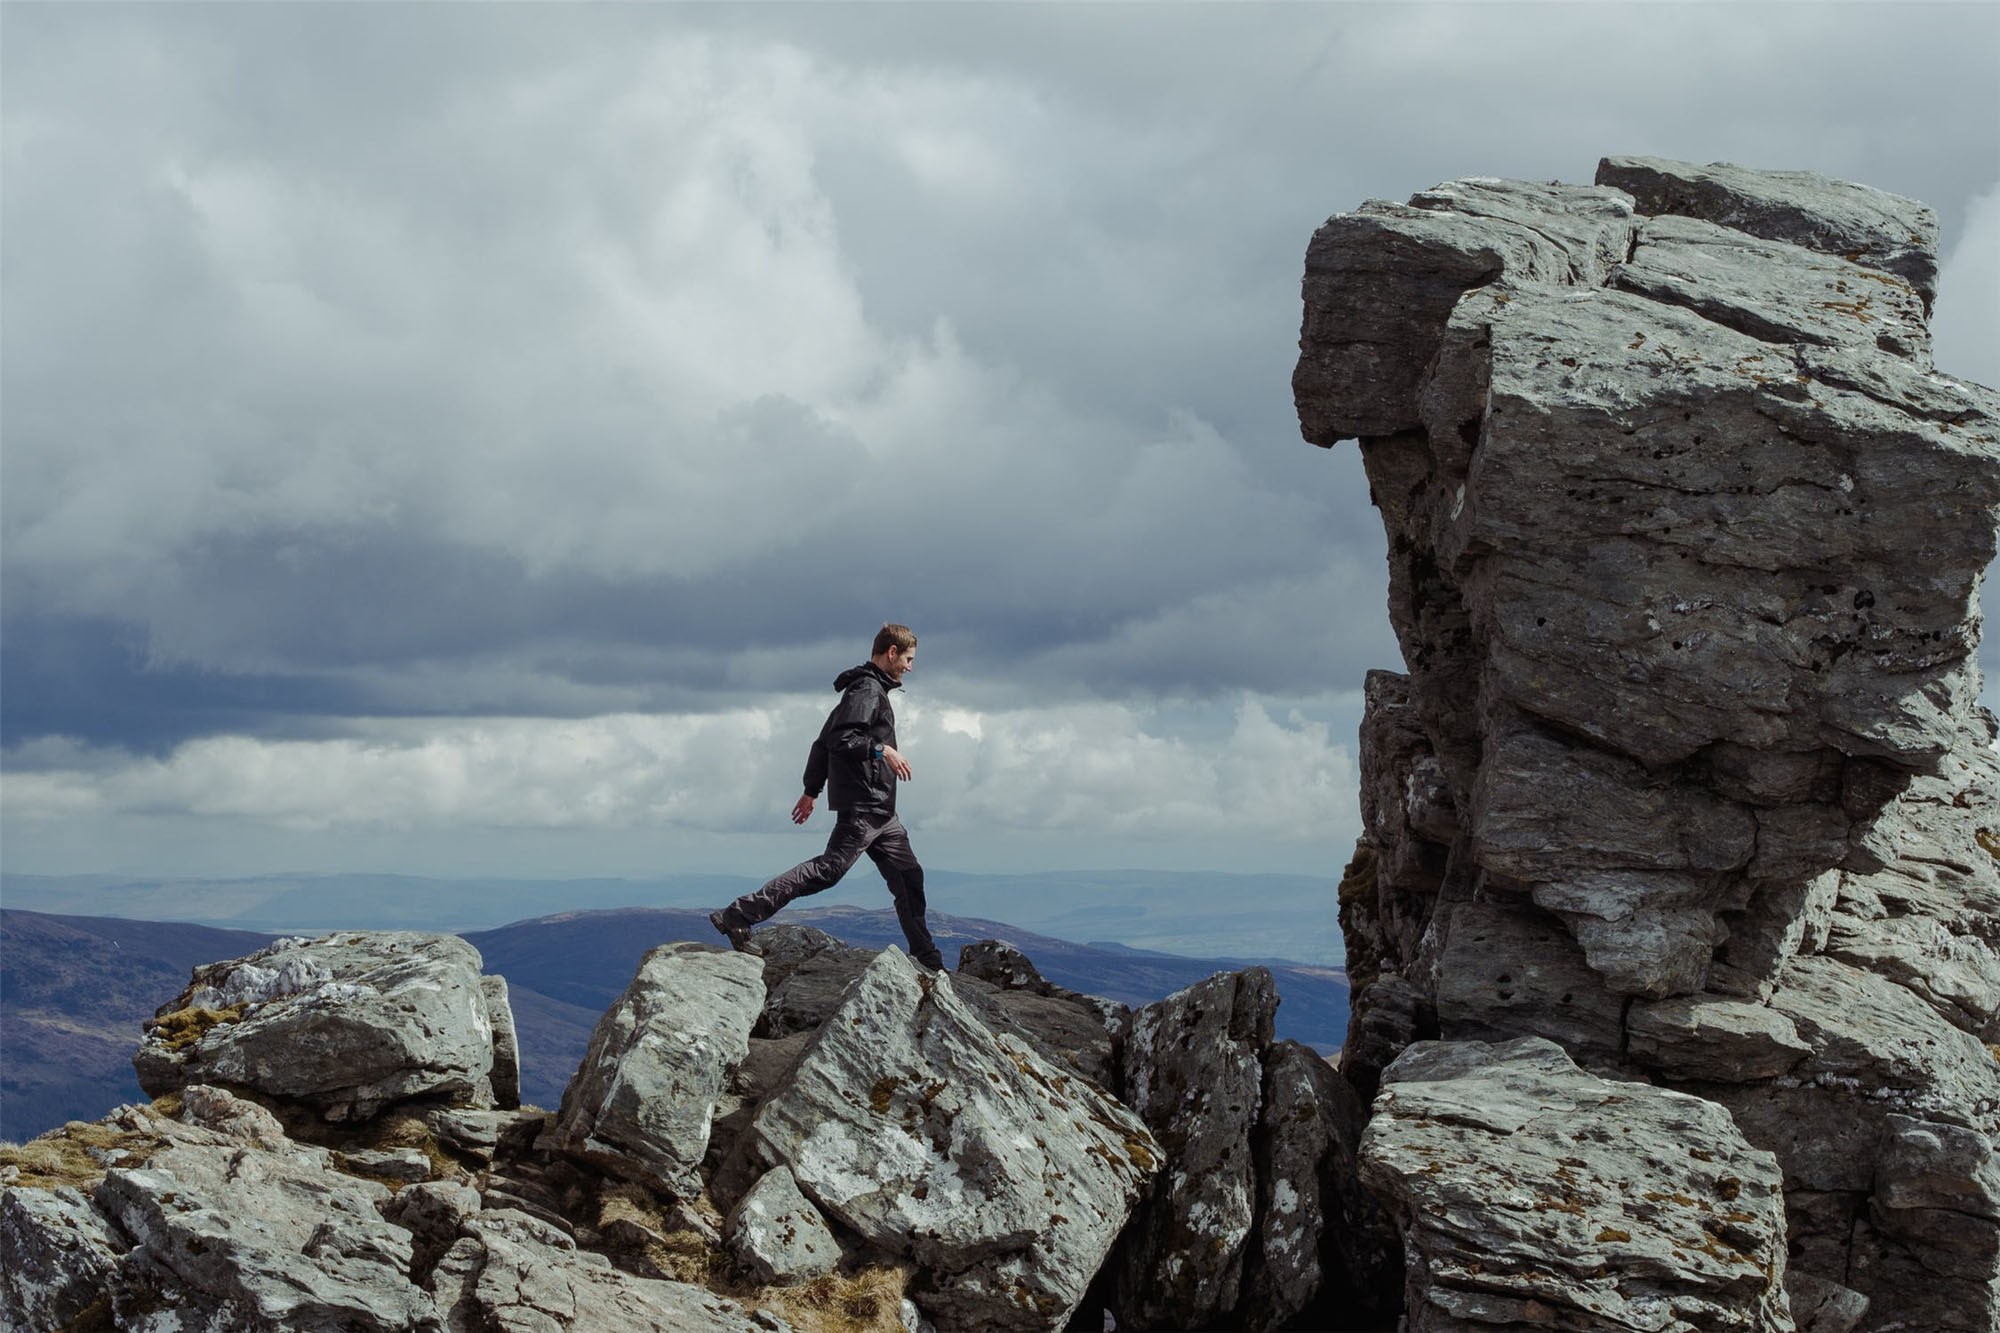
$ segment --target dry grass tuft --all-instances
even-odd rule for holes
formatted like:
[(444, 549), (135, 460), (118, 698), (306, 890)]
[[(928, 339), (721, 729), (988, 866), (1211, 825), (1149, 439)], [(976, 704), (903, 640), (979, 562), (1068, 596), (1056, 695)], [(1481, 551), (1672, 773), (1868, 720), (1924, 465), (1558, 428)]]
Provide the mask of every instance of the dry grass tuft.
[(108, 1165), (102, 1158), (116, 1151), (128, 1154), (115, 1164), (138, 1167), (162, 1144), (160, 1138), (141, 1132), (115, 1128), (98, 1122), (72, 1122), (20, 1145), (0, 1145), (0, 1167), (14, 1167), (19, 1173), (12, 1183), (23, 1187), (47, 1189), (65, 1185), (90, 1190), (104, 1177)]
[(671, 1279), (704, 1287), (725, 1295), (739, 1295), (729, 1284), (729, 1263), (725, 1252), (711, 1245), (700, 1233), (688, 1230), (675, 1230), (662, 1234), (658, 1240), (645, 1242), (643, 1249), (645, 1261)]
[(768, 1309), (785, 1319), (800, 1333), (902, 1333), (900, 1309), (911, 1273), (905, 1267), (872, 1267), (850, 1275), (828, 1275), (791, 1288), (764, 1288), (736, 1298), (751, 1307)]

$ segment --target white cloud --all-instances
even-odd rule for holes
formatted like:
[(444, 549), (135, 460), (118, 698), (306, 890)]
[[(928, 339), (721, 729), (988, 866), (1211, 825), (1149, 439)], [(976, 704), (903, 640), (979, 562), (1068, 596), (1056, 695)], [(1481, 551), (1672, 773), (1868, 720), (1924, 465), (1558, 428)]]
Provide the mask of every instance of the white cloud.
[(1963, 224), (1955, 237), (1947, 233), (1932, 324), (1935, 360), (1941, 371), (2000, 389), (2000, 183), (1996, 183), (1968, 203)]
[[(872, 170), (906, 176), (910, 242), (982, 245), (1022, 213), (1061, 232), (1038, 283), (1078, 276), (1156, 304), (1134, 259), (1163, 257), (1107, 231), (1068, 191), (1082, 176), (1160, 153), (1159, 127), (1065, 120), (1023, 82), (834, 63), (785, 43), (677, 33), (543, 68), (483, 101), (475, 144), (466, 107), (416, 125), (371, 162), (307, 145), (288, 157), (221, 130), (224, 104), (130, 135), (146, 108), (97, 109), (65, 125), (104, 169), (147, 183), (132, 203), (166, 245), (156, 262), (174, 277), (162, 303), (134, 312), (137, 277), (86, 292), (96, 324), (124, 343), (104, 359), (143, 368), (144, 409), (84, 381), (84, 362), (55, 362), (20, 380), (9, 437), (4, 557), (27, 586), (61, 590), (60, 611), (146, 623), (152, 658), (235, 671), (287, 669), (269, 613), (228, 586), (249, 571), (202, 562), (216, 541), (275, 544), (277, 564), (336, 563), (313, 593), (365, 621), (389, 609), (338, 554), (411, 538), (495, 559), (528, 579), (701, 580), (792, 550), (807, 572), (881, 545), (905, 599), (1045, 607), (1049, 623), (1155, 614), (1179, 597), (1221, 593), (1294, 564), (1318, 539), (1325, 498), (1286, 490), (1213, 427), (1164, 398), (1140, 415), (1110, 416), (960, 337), (947, 290), (920, 329), (896, 331), (875, 318), (826, 178), (828, 155), (867, 153)], [(59, 275), (96, 262), (59, 219), (28, 217), (9, 239)], [(45, 309), (76, 294), (50, 288), (12, 296), (9, 321), (33, 334)], [(16, 153), (9, 183), (53, 194), (56, 158)], [(411, 569), (394, 602), (423, 599), (425, 570)], [(192, 337), (201, 345), (188, 366), (169, 365), (165, 351)], [(462, 603), (457, 614), (504, 619), (505, 609)], [(448, 164), (448, 178), (413, 191), (410, 180)], [(1016, 285), (995, 271), (972, 294)], [(1264, 388), (1282, 402), (1282, 366)]]
[[(474, 836), (484, 829), (629, 830), (749, 833), (776, 828), (797, 791), (807, 745), (825, 712), (824, 696), (702, 714), (618, 714), (568, 721), (518, 718), (368, 722), (362, 735), (331, 740), (270, 740), (225, 736), (189, 741), (159, 760), (123, 757), (47, 742), (0, 778), (8, 820), (21, 827), (84, 816), (186, 816), (296, 830), (451, 830)], [(1172, 843), (1217, 836), (1317, 842), (1350, 798), (1356, 778), (1348, 749), (1330, 741), (1327, 724), (1296, 712), (1277, 720), (1256, 699), (1243, 700), (1227, 730), (1162, 727), (1144, 711), (1113, 703), (989, 712), (941, 703), (905, 704), (900, 733), (915, 770), (902, 799), (913, 823), (927, 832), (1092, 833)]]

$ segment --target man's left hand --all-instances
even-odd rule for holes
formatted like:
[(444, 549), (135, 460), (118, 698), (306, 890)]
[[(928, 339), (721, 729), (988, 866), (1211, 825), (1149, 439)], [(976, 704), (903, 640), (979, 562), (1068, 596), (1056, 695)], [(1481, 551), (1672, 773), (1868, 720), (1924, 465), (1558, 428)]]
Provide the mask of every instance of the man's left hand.
[(810, 792), (801, 796), (794, 806), (791, 812), (791, 819), (796, 824), (805, 824), (815, 808), (815, 798)]

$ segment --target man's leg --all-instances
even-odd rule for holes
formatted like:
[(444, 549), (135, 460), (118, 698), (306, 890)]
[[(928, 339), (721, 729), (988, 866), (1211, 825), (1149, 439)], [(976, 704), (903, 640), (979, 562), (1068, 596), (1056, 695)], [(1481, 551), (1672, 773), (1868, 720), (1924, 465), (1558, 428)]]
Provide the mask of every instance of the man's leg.
[(837, 819), (824, 852), (770, 880), (753, 893), (745, 894), (710, 918), (740, 948), (736, 933), (767, 919), (796, 898), (820, 892), (838, 882), (867, 847), (873, 830), (865, 821), (843, 815)]
[(898, 917), (914, 960), (933, 970), (942, 970), (942, 956), (927, 926), (923, 871), (912, 851), (906, 830), (899, 820), (893, 817), (867, 846), (868, 854), (882, 874), (894, 900)]

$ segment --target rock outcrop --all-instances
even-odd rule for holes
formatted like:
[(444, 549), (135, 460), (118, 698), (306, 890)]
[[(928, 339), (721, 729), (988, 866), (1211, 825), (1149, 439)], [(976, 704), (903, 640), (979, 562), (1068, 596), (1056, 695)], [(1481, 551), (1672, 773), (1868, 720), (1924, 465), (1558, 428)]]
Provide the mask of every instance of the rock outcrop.
[(142, 1089), (156, 1097), (199, 1082), (298, 1102), (331, 1121), (367, 1119), (392, 1103), (421, 1096), (484, 1107), (518, 1105), (518, 1068), (503, 985), (494, 990), (482, 980), (479, 953), (457, 936), (408, 932), (345, 932), (316, 940), (284, 939), (248, 957), (198, 968), (189, 987), (159, 1010), (134, 1061)]
[(957, 995), (949, 975), (924, 975), (894, 948), (883, 951), (857, 980), (750, 1124), (745, 1151), (769, 1166), (786, 1166), (806, 1196), (869, 1244), (918, 1265), (921, 1306), (941, 1330), (1062, 1329), (1106, 1258), (1142, 1188), (1159, 1165), (1158, 1148), (1142, 1122), (1103, 1091), (1046, 1059), (1014, 1034), (989, 1028)]
[(1189, 1328), (1217, 1325), (1241, 1304), (1246, 1251), (1257, 1221), (1257, 1179), (1251, 1139), (1262, 1108), (1262, 1052), (1272, 1044), (1277, 997), (1269, 973), (1261, 968), (1238, 974), (1222, 974), (1138, 1012), (1126, 1048), (1126, 1078), (1132, 1105), (1147, 1122), (1173, 1162), (1143, 1216), (1127, 1260), (1120, 1321), (1142, 1327)]
[(1271, 1040), (1276, 993), (1263, 969), (1223, 975), (1139, 1013), (1049, 984), (1020, 952), (996, 940), (968, 947), (961, 974), (923, 974), (898, 952), (856, 950), (806, 927), (762, 931), (764, 957), (681, 943), (652, 949), (601, 1022), (557, 1112), (496, 1106), (493, 1091), (518, 1079), (499, 978), (479, 979), (477, 955), (449, 937), (345, 933), (208, 966), (151, 1027), (137, 1059), (162, 1097), (0, 1152), (0, 1322), (9, 1327), (599, 1331), (851, 1329), (1054, 1332), (1126, 1305), (1122, 1328), (1180, 1328), (1189, 1309), (1259, 1330), (1297, 1323), (1353, 1290), (1356, 1274), (1397, 1265), (1393, 1231), (1354, 1181), (1361, 1103), (1331, 1065), (1305, 1047)]
[[(1389, 608), (1408, 674), (1371, 673), (1362, 736), (1363, 837), (1339, 895), (1355, 1004), (1342, 1068), (1368, 1094), (1412, 1043), (1551, 1040), (1594, 1075), (1653, 1083), (1710, 1101), (1782, 1169), (1792, 1288), (1823, 1318), (1862, 1328), (1988, 1329), (2000, 1324), (2000, 1214), (1983, 1204), (1999, 1127), (2000, 825), (1993, 719), (1977, 706), (1977, 594), (2000, 518), (2000, 396), (1934, 369), (1926, 323), (1936, 284), (1936, 218), (1913, 201), (1807, 174), (1612, 157), (1590, 187), (1469, 179), (1330, 219), (1308, 249), (1296, 400), (1306, 439), (1325, 446), (1356, 436), (1389, 542)], [(1469, 1249), (1509, 1244), (1498, 1199), (1464, 1219)], [(1611, 1246), (1606, 1283), (1629, 1291), (1651, 1260)]]
[(617, 1173), (634, 1176), (669, 1194), (692, 1198), (702, 1188), (698, 1169), (707, 1153), (715, 1108), (729, 1074), (747, 1056), (749, 1034), (766, 1000), (762, 959), (743, 953), (722, 953), (696, 944), (678, 943), (658, 946), (643, 958), (627, 990), (598, 1023), (583, 1062), (569, 1086), (549, 1134), (549, 1147)]

